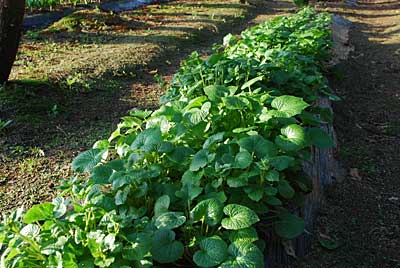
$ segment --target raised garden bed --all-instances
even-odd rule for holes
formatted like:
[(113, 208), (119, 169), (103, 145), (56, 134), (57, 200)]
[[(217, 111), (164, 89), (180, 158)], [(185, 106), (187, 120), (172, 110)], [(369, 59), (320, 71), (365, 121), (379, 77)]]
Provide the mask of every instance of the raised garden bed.
[[(329, 149), (333, 144), (332, 138), (319, 127), (331, 123), (331, 110), (319, 107), (324, 96), (333, 97), (321, 72), (321, 66), (329, 57), (329, 16), (316, 14), (308, 8), (293, 17), (279, 18), (244, 32), (240, 41), (230, 35), (224, 39), (225, 48), (220, 48), (206, 61), (193, 54), (180, 69), (166, 95), (162, 98), (163, 106), (154, 112), (135, 111), (126, 117), (109, 139), (97, 142), (92, 149), (78, 156), (73, 163), (73, 168), (81, 174), (63, 186), (63, 195), (72, 199), (57, 198), (54, 202), (34, 206), (24, 216), (21, 210), (5, 220), (0, 228), (6, 235), (1, 238), (8, 247), (4, 254), (6, 262), (28, 263), (43, 266), (55, 265), (60, 262), (76, 267), (76, 263), (101, 267), (182, 267), (265, 267), (262, 252), (266, 244), (258, 238), (271, 231), (285, 239), (292, 239), (303, 233), (305, 222), (292, 212), (303, 203), (307, 192), (312, 190), (306, 175), (302, 172), (303, 162), (318, 158), (318, 153), (311, 151), (312, 145)], [(17, 249), (35, 254), (14, 255)], [(312, 177), (323, 179), (333, 177), (329, 174)], [(313, 190), (320, 190), (320, 184), (317, 180)], [(89, 181), (84, 177), (90, 172)], [(266, 257), (273, 257), (270, 250)]]

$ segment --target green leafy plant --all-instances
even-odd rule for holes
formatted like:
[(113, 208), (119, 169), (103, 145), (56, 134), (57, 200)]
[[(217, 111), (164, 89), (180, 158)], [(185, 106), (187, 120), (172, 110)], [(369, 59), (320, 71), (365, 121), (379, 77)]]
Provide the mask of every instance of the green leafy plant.
[(4, 131), (5, 129), (11, 125), (13, 121), (11, 120), (4, 120), (0, 119), (0, 133)]
[(33, 9), (48, 8), (53, 8), (57, 6), (64, 5), (71, 5), (75, 6), (78, 4), (88, 4), (92, 2), (98, 2), (98, 0), (27, 0), (25, 5), (29, 8)]
[(292, 209), (301, 206), (305, 196), (312, 188), (309, 178), (302, 171), (302, 162), (310, 160), (311, 146), (328, 147), (332, 145), (332, 139), (318, 127), (331, 121), (330, 112), (316, 106), (316, 101), (322, 96), (332, 96), (321, 71), (322, 62), (330, 57), (327, 51), (330, 43), (329, 16), (305, 9), (294, 16), (277, 18), (243, 32), (240, 40), (229, 34), (224, 40), (225, 47), (216, 48), (215, 53), (204, 61), (195, 53), (188, 59), (175, 76), (166, 94), (161, 99), (162, 105), (155, 111), (133, 111), (125, 117), (108, 139), (96, 142), (91, 150), (84, 152), (75, 158), (71, 166), (78, 174), (60, 187), (61, 193), (53, 202), (36, 205), (24, 213), (21, 209), (4, 218), (0, 228), (0, 247), (5, 249), (0, 262), (0, 267), (178, 267), (263, 268), (264, 250), (263, 231), (272, 231), (284, 239), (292, 239), (304, 232), (304, 220), (292, 213)]

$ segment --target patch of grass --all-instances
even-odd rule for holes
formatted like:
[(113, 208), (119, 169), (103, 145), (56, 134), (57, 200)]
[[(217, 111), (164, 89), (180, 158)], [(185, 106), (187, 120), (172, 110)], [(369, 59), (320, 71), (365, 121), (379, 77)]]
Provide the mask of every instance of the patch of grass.
[(132, 29), (141, 29), (145, 27), (146, 23), (138, 21), (127, 21), (122, 17), (118, 15), (110, 13), (103, 12), (99, 10), (82, 10), (74, 13), (63, 18), (56, 22), (45, 30), (44, 32), (61, 32), (65, 31), (69, 32), (92, 31), (100, 31), (114, 29), (113, 26), (118, 30), (125, 29), (123, 30)]
[(39, 160), (35, 158), (27, 158), (23, 160), (22, 161), (19, 165), (18, 164), (21, 173), (32, 174), (36, 167), (37, 167)]

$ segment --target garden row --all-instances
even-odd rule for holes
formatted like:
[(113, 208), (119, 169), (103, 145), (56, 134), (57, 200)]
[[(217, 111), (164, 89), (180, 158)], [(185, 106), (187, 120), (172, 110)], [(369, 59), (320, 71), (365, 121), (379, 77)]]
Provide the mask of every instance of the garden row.
[(57, 6), (64, 5), (73, 5), (75, 6), (79, 4), (87, 4), (95, 2), (96, 1), (94, 0), (26, 0), (26, 5), (27, 7), (32, 9), (47, 8), (53, 8)]
[(180, 267), (263, 268), (265, 247), (264, 234), (272, 231), (284, 239), (292, 239), (304, 232), (304, 221), (290, 211), (302, 206), (306, 194), (312, 190), (310, 179), (302, 170), (302, 164), (310, 159), (312, 145), (327, 149), (333, 145), (331, 138), (319, 127), (332, 121), (330, 110), (317, 107), (315, 103), (322, 95), (334, 98), (322, 73), (323, 62), (330, 58), (330, 15), (317, 13), (308, 7), (296, 15), (276, 18), (243, 32), (240, 40), (231, 35), (224, 37), (224, 46), (215, 46), (215, 53), (204, 61), (196, 52), (182, 65), (161, 101), (162, 105), (155, 111), (133, 111), (123, 119), (109, 139), (98, 141), (92, 149), (81, 154), (73, 161), (72, 166), (79, 174), (60, 187), (60, 195), (50, 203), (35, 205), (25, 213), (21, 209), (4, 218), (0, 226), (0, 246), (3, 250), (0, 267)]

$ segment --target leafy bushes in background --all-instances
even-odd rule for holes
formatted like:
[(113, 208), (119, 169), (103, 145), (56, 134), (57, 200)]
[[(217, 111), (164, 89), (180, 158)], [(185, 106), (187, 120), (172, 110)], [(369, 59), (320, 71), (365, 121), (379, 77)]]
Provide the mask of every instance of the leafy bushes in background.
[(263, 253), (266, 241), (262, 240), (263, 233), (272, 230), (284, 239), (291, 239), (301, 234), (304, 228), (304, 221), (291, 213), (291, 209), (302, 205), (305, 196), (312, 188), (309, 178), (302, 172), (302, 163), (310, 159), (310, 147), (314, 145), (324, 148), (332, 146), (332, 139), (318, 127), (331, 121), (332, 116), (328, 110), (319, 108), (314, 104), (319, 97), (325, 95), (332, 96), (321, 72), (321, 62), (329, 58), (330, 36), (330, 16), (316, 13), (312, 9), (304, 9), (294, 16), (277, 18), (243, 32), (240, 40), (229, 34), (224, 40), (224, 47), (217, 48), (214, 54), (204, 61), (195, 53), (185, 62), (177, 74), (162, 101), (162, 106), (154, 111), (134, 111), (124, 118), (108, 140), (98, 141), (92, 149), (81, 154), (73, 161), (72, 168), (80, 174), (61, 185), (62, 193), (53, 202), (36, 205), (25, 213), (21, 209), (4, 218), (0, 228), (0, 246), (5, 250), (0, 261), (0, 267), (180, 267), (263, 268)]
[(98, 0), (94, 1), (96, 0), (26, 0), (26, 6), (29, 8), (51, 8), (55, 7), (59, 5), (74, 5), (74, 6), (78, 4), (87, 4), (93, 2), (98, 2)]

